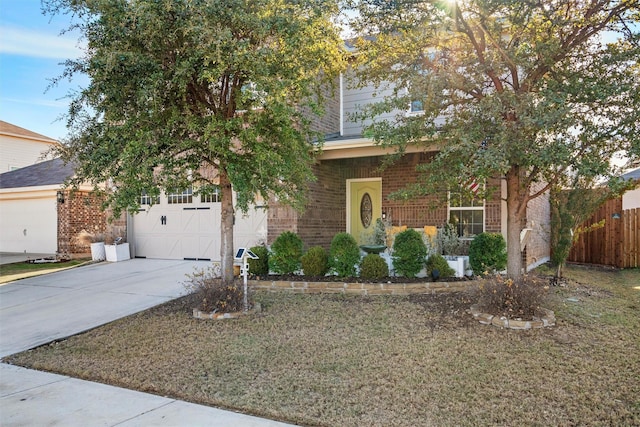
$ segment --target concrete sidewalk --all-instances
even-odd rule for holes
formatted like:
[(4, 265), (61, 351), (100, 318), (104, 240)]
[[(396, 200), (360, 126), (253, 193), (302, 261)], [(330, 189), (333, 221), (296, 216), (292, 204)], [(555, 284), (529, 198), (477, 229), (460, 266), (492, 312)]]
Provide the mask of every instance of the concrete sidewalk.
[[(159, 304), (184, 294), (184, 289), (181, 283), (195, 267), (206, 267), (206, 262), (135, 259), (117, 263), (99, 263), (0, 285), (0, 358), (5, 356), (84, 331)], [(286, 426), (285, 424), (167, 398), (8, 365), (0, 363), (0, 426), (42, 425), (89, 426), (133, 426), (142, 425), (165, 426), (253, 426), (257, 427)]]

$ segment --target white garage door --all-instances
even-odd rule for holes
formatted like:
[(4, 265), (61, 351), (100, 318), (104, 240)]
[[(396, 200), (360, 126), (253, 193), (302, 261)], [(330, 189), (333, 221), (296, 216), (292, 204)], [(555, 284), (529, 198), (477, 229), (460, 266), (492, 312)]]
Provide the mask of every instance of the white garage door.
[[(206, 202), (186, 192), (179, 195), (172, 195), (160, 197), (160, 203), (144, 207), (133, 218), (131, 225), (133, 249), (136, 257), (158, 258), (169, 259), (220, 260), (221, 203), (215, 202)], [(264, 208), (251, 209), (247, 216), (237, 213), (234, 229), (234, 244), (236, 248), (242, 246), (249, 247), (255, 245), (266, 237), (267, 227), (267, 216)]]
[(54, 254), (57, 250), (57, 207), (55, 193), (50, 197), (31, 199), (5, 200), (0, 201), (0, 252), (25, 252)]

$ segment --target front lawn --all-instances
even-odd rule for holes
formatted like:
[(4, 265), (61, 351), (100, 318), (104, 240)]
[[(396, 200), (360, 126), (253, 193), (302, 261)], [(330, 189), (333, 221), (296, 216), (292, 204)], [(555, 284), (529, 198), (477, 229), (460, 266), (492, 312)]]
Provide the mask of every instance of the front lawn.
[(472, 301), (468, 293), (448, 293), (435, 295), (389, 296), (302, 295), (279, 293), (258, 293), (255, 298), (262, 303), (262, 312), (239, 320), (207, 321), (192, 319), (189, 296), (74, 337), (7, 358), (10, 363), (54, 372), (305, 425), (356, 426), (599, 425), (640, 425), (640, 270), (617, 271), (570, 266), (565, 274), (572, 279), (564, 286), (551, 288), (550, 308), (556, 311), (557, 327), (527, 331), (504, 330), (476, 323), (467, 311)]
[(53, 272), (81, 265), (90, 261), (89, 259), (76, 259), (68, 261), (35, 263), (31, 262), (22, 262), (0, 265), (0, 283), (5, 283), (25, 278)]

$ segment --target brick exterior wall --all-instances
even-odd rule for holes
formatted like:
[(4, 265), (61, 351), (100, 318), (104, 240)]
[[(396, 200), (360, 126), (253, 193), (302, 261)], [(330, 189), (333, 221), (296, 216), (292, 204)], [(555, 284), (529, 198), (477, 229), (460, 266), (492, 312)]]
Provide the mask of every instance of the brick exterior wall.
[(77, 241), (76, 236), (84, 230), (92, 234), (102, 234), (108, 236), (121, 236), (126, 237), (126, 219), (125, 215), (109, 222), (110, 213), (101, 210), (101, 200), (90, 192), (78, 191), (74, 192), (64, 191), (65, 202), (57, 204), (57, 226), (58, 254), (72, 257), (80, 257), (87, 256), (90, 252), (90, 244)]
[[(525, 266), (536, 266), (550, 259), (550, 221), (551, 214), (549, 200), (549, 194), (548, 192), (530, 201), (527, 206), (527, 222), (526, 226), (532, 229), (528, 242), (525, 247), (524, 256)], [(545, 183), (541, 183), (536, 187), (532, 188), (532, 192), (538, 191)]]
[[(268, 243), (271, 244), (283, 231), (292, 231), (298, 233), (307, 247), (318, 245), (328, 249), (335, 233), (346, 231), (346, 183), (348, 179), (356, 179), (382, 177), (382, 210), (394, 226), (405, 225), (411, 228), (420, 228), (426, 225), (440, 226), (448, 221), (447, 206), (432, 207), (437, 200), (433, 197), (418, 197), (408, 201), (392, 201), (387, 197), (392, 193), (415, 181), (417, 177), (415, 169), (417, 164), (429, 161), (432, 153), (418, 153), (406, 155), (391, 166), (380, 172), (382, 157), (371, 157), (323, 161), (314, 166), (314, 172), (318, 180), (310, 185), (309, 202), (304, 213), (298, 214), (290, 208), (271, 200), (268, 215)], [(491, 232), (500, 232), (501, 205), (499, 189), (486, 203), (485, 214), (485, 230)], [(495, 180), (489, 184), (500, 186), (500, 180)]]

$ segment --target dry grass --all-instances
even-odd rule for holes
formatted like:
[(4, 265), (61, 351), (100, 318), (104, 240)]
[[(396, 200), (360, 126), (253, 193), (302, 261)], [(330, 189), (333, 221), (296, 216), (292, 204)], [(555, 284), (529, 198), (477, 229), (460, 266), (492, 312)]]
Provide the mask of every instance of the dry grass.
[(23, 262), (1, 265), (0, 266), (0, 283), (5, 283), (29, 277), (41, 275), (82, 265), (90, 261), (90, 259), (74, 259), (74, 260), (52, 263), (35, 263)]
[(470, 296), (462, 293), (405, 297), (348, 297), (337, 295), (256, 294), (264, 310), (259, 314), (233, 321), (205, 321), (192, 319), (190, 311), (194, 303), (187, 297), (77, 336), (11, 357), (9, 362), (37, 368), (292, 422), (307, 425), (354, 426), (601, 425), (640, 425), (640, 292), (640, 271), (609, 271), (571, 267), (566, 275), (575, 279), (563, 287), (553, 287), (549, 306), (557, 312), (558, 327), (533, 331), (513, 331), (477, 324), (467, 312)]

